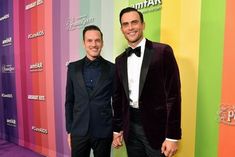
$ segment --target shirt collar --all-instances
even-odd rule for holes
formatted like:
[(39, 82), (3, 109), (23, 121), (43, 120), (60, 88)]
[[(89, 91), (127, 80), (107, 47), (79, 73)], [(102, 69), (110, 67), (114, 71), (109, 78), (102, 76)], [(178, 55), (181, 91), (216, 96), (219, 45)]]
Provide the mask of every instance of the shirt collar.
[(99, 57), (94, 60), (90, 60), (89, 58), (85, 57), (85, 65), (88, 66), (98, 66), (100, 64), (101, 58), (102, 57)]
[[(143, 38), (139, 44), (137, 45), (135, 45), (137, 46), (133, 48), (135, 48), (140, 46), (141, 48), (141, 55), (144, 51), (146, 42), (146, 38)], [(127, 46), (132, 47), (130, 45)]]

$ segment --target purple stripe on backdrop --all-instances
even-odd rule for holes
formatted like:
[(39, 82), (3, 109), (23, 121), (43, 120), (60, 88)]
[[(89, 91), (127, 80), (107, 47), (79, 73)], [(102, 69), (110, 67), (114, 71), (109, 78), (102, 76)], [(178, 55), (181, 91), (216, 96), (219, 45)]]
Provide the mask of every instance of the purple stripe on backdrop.
[(32, 151), (23, 147), (17, 145), (13, 143), (10, 143), (4, 140), (0, 139), (0, 156), (3, 157), (16, 157), (14, 156), (21, 157), (43, 157), (43, 156)]
[(57, 156), (69, 156), (69, 150), (67, 142), (67, 134), (65, 130), (65, 116), (64, 107), (65, 89), (66, 73), (67, 69), (65, 65), (67, 63), (65, 62), (69, 60), (69, 38), (68, 33), (66, 27), (66, 23), (68, 19), (69, 15), (69, 4), (67, 1), (59, 0), (61, 1), (55, 0), (53, 0), (53, 58), (54, 58), (53, 62), (54, 72), (53, 70), (54, 78), (54, 101), (56, 106), (55, 109), (55, 128), (59, 128), (61, 129), (56, 129), (55, 134), (56, 132), (56, 144)]
[(17, 117), (16, 100), (15, 74), (14, 54), (14, 50), (13, 43), (14, 45), (13, 30), (13, 5), (12, 0), (3, 0), (1, 6), (4, 7), (0, 9), (2, 10), (1, 14), (5, 14), (3, 15), (9, 14), (9, 18), (1, 22), (2, 27), (1, 32), (3, 39), (1, 39), (0, 51), (1, 53), (1, 74), (2, 72), (1, 78), (2, 86), (1, 91), (1, 95), (3, 110), (3, 116), (4, 114), (3, 122), (5, 129), (3, 134), (5, 134), (5, 138), (10, 141), (16, 143), (18, 143)]
[[(4, 123), (4, 109), (2, 99), (2, 97), (0, 97), (0, 138), (5, 138), (5, 126), (3, 125)], [(2, 56), (4, 52), (2, 49), (2, 45), (1, 45), (3, 38), (4, 29), (3, 28), (6, 20), (2, 20), (1, 22), (0, 20), (0, 64), (2, 70), (2, 67)], [(0, 1), (0, 17), (3, 17), (5, 14), (6, 16), (4, 8), (3, 1)], [(0, 88), (1, 94), (2, 92), (2, 82), (0, 78)], [(0, 77), (1, 79), (2, 77), (2, 71), (1, 69), (0, 73)]]

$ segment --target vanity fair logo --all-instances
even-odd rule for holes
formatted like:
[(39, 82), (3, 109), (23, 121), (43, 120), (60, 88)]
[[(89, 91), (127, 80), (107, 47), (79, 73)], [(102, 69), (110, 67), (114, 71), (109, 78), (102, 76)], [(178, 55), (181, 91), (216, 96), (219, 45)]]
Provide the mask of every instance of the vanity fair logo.
[(70, 18), (66, 24), (66, 26), (68, 31), (72, 31), (74, 30), (83, 28), (88, 25), (94, 22), (95, 20), (95, 18), (89, 17), (86, 15), (78, 17)]
[(10, 17), (9, 14), (7, 14), (3, 15), (1, 18), (0, 16), (0, 21), (2, 21), (8, 19)]
[(12, 45), (12, 37), (8, 37), (2, 41), (2, 46), (6, 47), (4, 46), (8, 46)]
[(31, 100), (35, 100), (44, 101), (45, 100), (45, 96), (39, 95), (28, 95), (28, 99)]
[(42, 30), (35, 33), (31, 34), (28, 35), (28, 39), (31, 39), (42, 36), (44, 35), (44, 31)]
[(221, 105), (219, 113), (219, 119), (220, 123), (222, 123), (228, 125), (235, 125), (235, 105), (223, 105), (225, 104)]
[(43, 128), (38, 128), (34, 126), (32, 126), (32, 129), (33, 131), (45, 134), (48, 134), (48, 130)]
[(13, 73), (15, 69), (12, 65), (2, 65), (2, 73)]
[(35, 1), (25, 6), (25, 10), (28, 10), (37, 6), (43, 4), (43, 0), (39, 0)]
[[(133, 5), (132, 6), (132, 7), (137, 9), (138, 10), (144, 9), (147, 8), (149, 9), (145, 10), (142, 12), (143, 14), (156, 11), (160, 10), (162, 6), (162, 0), (145, 0), (144, 2), (140, 2)], [(153, 7), (155, 8), (152, 8)]]
[(6, 124), (9, 126), (16, 127), (16, 120), (14, 119), (6, 119)]
[(4, 98), (13, 98), (13, 94), (7, 94), (3, 93), (0, 95)]
[(31, 64), (30, 67), (30, 71), (33, 72), (38, 71), (42, 71), (43, 69), (43, 63), (42, 62), (38, 62), (38, 63)]

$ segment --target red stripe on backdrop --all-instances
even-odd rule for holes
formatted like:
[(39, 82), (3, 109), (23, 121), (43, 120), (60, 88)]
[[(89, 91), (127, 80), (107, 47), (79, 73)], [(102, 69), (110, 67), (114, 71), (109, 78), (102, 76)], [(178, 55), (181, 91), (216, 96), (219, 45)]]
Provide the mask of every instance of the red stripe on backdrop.
[[(38, 113), (40, 118), (38, 118), (38, 126), (40, 126), (40, 127), (48, 130), (47, 125), (48, 118), (46, 115), (47, 111), (48, 111), (46, 106), (48, 105), (47, 100), (46, 92), (47, 88), (45, 82), (46, 78), (45, 69), (45, 54), (47, 53), (45, 50), (46, 34), (45, 36), (46, 31), (45, 26), (45, 22), (44, 22), (46, 17), (44, 16), (48, 14), (45, 14), (45, 1), (43, 4), (38, 6), (37, 9), (37, 31), (39, 31), (43, 30), (44, 32), (44, 36), (37, 38), (37, 52), (34, 54), (37, 54), (37, 61), (36, 59), (34, 63), (37, 63), (42, 62), (43, 67), (43, 71), (41, 72), (37, 72), (36, 75), (38, 84), (37, 93), (40, 95), (45, 96), (45, 101), (39, 101), (39, 105), (40, 113)], [(41, 147), (42, 154), (48, 154), (48, 143), (49, 135), (47, 134), (40, 134), (40, 142), (41, 142), (39, 146)]]
[[(40, 115), (41, 112), (40, 101), (34, 100), (32, 100), (30, 106), (31, 104), (33, 114), (32, 117), (32, 126), (34, 126), (38, 128), (41, 128), (41, 124)], [(38, 60), (38, 55), (39, 51), (41, 51), (38, 47), (38, 45), (41, 45), (43, 41), (43, 40), (40, 39), (43, 37), (35, 37), (37, 38), (30, 39), (31, 43), (31, 51), (29, 52), (31, 55), (31, 57), (29, 61), (29, 67), (31, 64), (35, 64), (35, 61)], [(38, 11), (38, 7), (36, 7), (29, 10), (28, 9), (28, 14), (30, 14), (31, 22), (31, 33), (34, 33), (39, 31), (40, 27), (43, 24), (39, 24), (37, 14), (41, 14), (41, 11)], [(41, 95), (39, 92), (39, 80), (38, 82), (39, 73), (37, 72), (30, 72), (29, 75), (30, 78), (31, 76), (32, 84), (31, 94), (34, 95)], [(34, 140), (35, 144), (34, 150), (37, 152), (41, 152), (42, 141), (40, 133), (32, 131), (33, 136), (35, 141)]]
[[(235, 46), (234, 42), (235, 38), (235, 1), (233, 0), (227, 0), (226, 9), (226, 18), (224, 46), (224, 57), (223, 72), (222, 91), (221, 108), (222, 106), (226, 107), (222, 110), (221, 110), (223, 114), (220, 114), (220, 118), (225, 117), (221, 121), (220, 127), (219, 142), (218, 157), (233, 157), (235, 152), (234, 147), (235, 149), (234, 131), (235, 133), (235, 122), (234, 118), (235, 114), (234, 111), (234, 107), (233, 109), (231, 108), (235, 106), (235, 99), (234, 95), (235, 91), (235, 67), (234, 69), (235, 63), (234, 61), (235, 57)], [(231, 116), (231, 120), (230, 122), (228, 121), (229, 115)], [(225, 123), (229, 123), (230, 124), (225, 124)]]
[(44, 10), (45, 16), (44, 22), (45, 26), (45, 44), (44, 48), (45, 60), (45, 71), (44, 71), (46, 83), (46, 92), (45, 90), (46, 98), (47, 105), (44, 107), (46, 112), (44, 116), (48, 118), (45, 124), (48, 130), (48, 156), (51, 157), (56, 157), (56, 147), (56, 135), (55, 130), (56, 132), (55, 123), (55, 108), (53, 107), (56, 107), (54, 101), (54, 87), (53, 80), (54, 82), (53, 75), (53, 44), (52, 39), (53, 35), (52, 24), (52, 1), (45, 1), (45, 12)]

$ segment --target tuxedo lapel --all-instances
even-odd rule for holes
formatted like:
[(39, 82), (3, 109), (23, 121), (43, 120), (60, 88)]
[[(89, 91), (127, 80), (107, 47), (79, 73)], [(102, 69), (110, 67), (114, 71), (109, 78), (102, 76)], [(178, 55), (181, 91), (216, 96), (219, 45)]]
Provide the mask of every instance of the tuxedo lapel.
[(143, 89), (143, 85), (144, 86), (147, 74), (151, 60), (153, 52), (154, 51), (152, 47), (152, 43), (148, 40), (146, 38), (146, 43), (145, 50), (144, 54), (143, 61), (141, 69), (140, 77), (139, 88), (139, 95), (140, 97)]
[(81, 86), (81, 88), (84, 92), (85, 93), (88, 95), (84, 81), (83, 76), (83, 75), (82, 71), (85, 59), (85, 58), (80, 61), (82, 62), (79, 62), (76, 68), (77, 70), (76, 77), (80, 86)]

